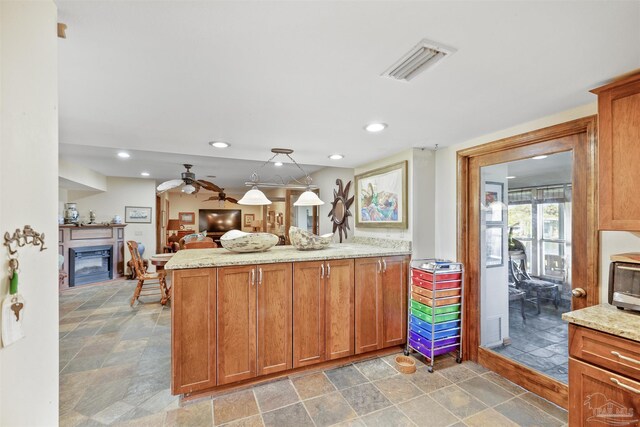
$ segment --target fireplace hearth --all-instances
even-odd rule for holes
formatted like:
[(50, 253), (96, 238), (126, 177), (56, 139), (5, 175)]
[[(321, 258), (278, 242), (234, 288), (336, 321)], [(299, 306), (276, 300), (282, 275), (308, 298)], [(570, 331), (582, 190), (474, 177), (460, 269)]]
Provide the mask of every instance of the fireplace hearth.
[(69, 248), (69, 286), (73, 286), (99, 282), (113, 279), (113, 246), (107, 245), (101, 246), (93, 246)]

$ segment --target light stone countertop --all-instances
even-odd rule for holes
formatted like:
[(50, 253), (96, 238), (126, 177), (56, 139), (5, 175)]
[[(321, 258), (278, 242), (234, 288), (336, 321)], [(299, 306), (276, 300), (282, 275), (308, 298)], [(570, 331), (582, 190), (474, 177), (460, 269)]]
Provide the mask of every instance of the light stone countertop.
[(319, 250), (305, 251), (296, 250), (293, 246), (275, 246), (265, 252), (251, 253), (235, 253), (223, 248), (180, 250), (165, 264), (165, 269), (171, 270), (260, 264), (308, 261), (320, 261), (324, 260), (405, 255), (411, 255), (410, 246), (400, 245), (393, 247), (383, 247), (376, 245), (357, 243), (334, 243), (327, 248)]
[(640, 342), (640, 312), (635, 312), (627, 310), (620, 310), (613, 306), (608, 304), (601, 304), (574, 311), (568, 312), (563, 314), (562, 319), (571, 323), (632, 340)]

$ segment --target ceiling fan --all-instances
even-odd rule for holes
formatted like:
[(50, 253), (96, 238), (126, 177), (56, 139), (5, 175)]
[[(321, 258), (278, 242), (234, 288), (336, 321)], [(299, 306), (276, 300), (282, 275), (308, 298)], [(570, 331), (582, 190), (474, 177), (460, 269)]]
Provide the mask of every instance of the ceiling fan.
[(227, 197), (223, 187), (216, 198), (216, 196), (212, 196), (205, 200), (203, 200), (203, 202), (215, 200), (219, 201), (220, 205), (224, 205), (224, 201), (228, 201), (235, 204), (239, 203), (237, 199), (231, 197)]
[(223, 189), (208, 181), (202, 180), (196, 180), (195, 173), (191, 172), (192, 164), (183, 164), (187, 171), (181, 173), (181, 178), (164, 182), (157, 186), (157, 192), (161, 193), (177, 187), (182, 186), (182, 192), (189, 194), (196, 193), (202, 188), (209, 191), (222, 193)]

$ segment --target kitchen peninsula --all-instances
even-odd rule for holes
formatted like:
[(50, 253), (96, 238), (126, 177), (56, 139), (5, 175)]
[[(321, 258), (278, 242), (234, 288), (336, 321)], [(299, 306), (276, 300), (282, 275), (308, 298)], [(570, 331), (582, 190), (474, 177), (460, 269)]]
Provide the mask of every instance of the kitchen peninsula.
[(356, 238), (352, 243), (334, 244), (328, 248), (316, 251), (298, 251), (292, 246), (276, 246), (265, 252), (240, 254), (221, 249), (180, 250), (164, 267), (172, 273), (172, 393), (192, 396), (220, 391), (235, 387), (268, 380), (297, 371), (324, 368), (395, 351), (406, 342), (407, 281), (411, 242), (363, 238)]

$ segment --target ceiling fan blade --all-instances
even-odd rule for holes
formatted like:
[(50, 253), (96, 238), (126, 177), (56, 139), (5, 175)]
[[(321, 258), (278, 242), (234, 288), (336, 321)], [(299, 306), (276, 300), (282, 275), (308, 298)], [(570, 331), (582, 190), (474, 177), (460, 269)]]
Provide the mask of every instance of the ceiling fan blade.
[(184, 183), (182, 179), (173, 179), (175, 180), (170, 180), (162, 183), (157, 186), (157, 192), (162, 192), (175, 188), (179, 186), (184, 185)]
[(223, 191), (222, 190), (222, 189), (216, 185), (208, 181), (202, 180), (198, 180), (194, 182), (196, 182), (200, 185), (207, 190), (218, 193)]
[(226, 197), (226, 199), (225, 200), (235, 204), (238, 204), (238, 200), (234, 198), (230, 197)]
[(207, 199), (203, 200), (203, 202), (211, 201), (215, 201), (218, 200), (218, 197), (214, 196), (212, 196)]

